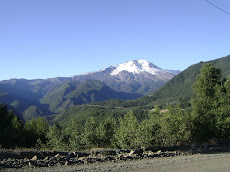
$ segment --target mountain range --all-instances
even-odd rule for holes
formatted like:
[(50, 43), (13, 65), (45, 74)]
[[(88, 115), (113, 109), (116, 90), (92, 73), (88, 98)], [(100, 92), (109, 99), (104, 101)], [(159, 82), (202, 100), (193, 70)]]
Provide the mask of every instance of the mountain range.
[(204, 63), (210, 63), (214, 64), (215, 67), (221, 70), (222, 76), (222, 80), (230, 76), (230, 54), (229, 56), (223, 57), (218, 59), (205, 62), (200, 62), (196, 64), (192, 65), (185, 70), (180, 73), (172, 79), (170, 80), (163, 86), (151, 95), (151, 101), (149, 102), (154, 102), (154, 104), (162, 105), (171, 104), (177, 104), (179, 103), (183, 105), (181, 106), (188, 106), (190, 98), (194, 96), (193, 90), (192, 89), (192, 85), (195, 83), (197, 75), (199, 74), (202, 67)]
[(142, 96), (151, 94), (162, 86), (180, 72), (175, 70), (167, 70), (160, 68), (145, 60), (134, 60), (128, 62), (106, 68), (99, 71), (70, 77), (57, 77), (57, 78), (29, 80), (23, 79), (15, 79), (0, 81), (0, 102), (1, 102), (10, 106), (22, 114), (25, 120), (29, 120), (40, 116), (44, 116), (61, 113), (68, 108), (76, 105), (112, 99), (123, 99), (121, 100), (135, 99)]
[(192, 86), (195, 82), (198, 74), (199, 74), (202, 67), (205, 63), (212, 63), (217, 68), (221, 70), (223, 82), (227, 77), (230, 77), (230, 55), (218, 59), (205, 62), (202, 62), (192, 65), (185, 70), (181, 72), (170, 80), (158, 90), (149, 95), (140, 97), (140, 98), (133, 100), (128, 100), (124, 101), (120, 100), (111, 100), (100, 102), (93, 103), (91, 106), (75, 106), (68, 109), (54, 118), (54, 122), (57, 122), (64, 126), (70, 122), (70, 117), (75, 120), (79, 122), (83, 122), (87, 117), (92, 116), (99, 120), (109, 117), (114, 116), (119, 116), (123, 115), (131, 110), (142, 119), (145, 115), (149, 115), (148, 114), (149, 109), (154, 109), (156, 105), (160, 106), (162, 108), (166, 108), (168, 104), (173, 106), (180, 104), (182, 108), (190, 107), (190, 99), (195, 96), (192, 89)]
[(112, 66), (105, 69), (103, 69), (97, 72), (87, 73), (88, 74), (78, 75), (73, 77), (73, 80), (80, 81), (82, 81), (88, 79), (94, 80), (98, 80), (102, 82), (110, 87), (116, 91), (122, 92), (133, 93), (138, 93), (143, 95), (147, 95), (151, 94), (158, 89), (163, 85), (169, 80), (179, 73), (181, 71), (175, 70), (168, 70), (162, 69), (149, 62), (145, 60), (132, 60), (134, 61), (129, 61), (121, 64)]

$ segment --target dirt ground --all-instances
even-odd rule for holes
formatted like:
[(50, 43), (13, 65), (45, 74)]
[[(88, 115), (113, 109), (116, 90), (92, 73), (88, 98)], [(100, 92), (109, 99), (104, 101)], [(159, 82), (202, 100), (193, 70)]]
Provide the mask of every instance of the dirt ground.
[(195, 172), (193, 171), (200, 172), (230, 172), (230, 153), (216, 153), (212, 154), (200, 154), (181, 156), (171, 157), (153, 158), (149, 159), (135, 160), (120, 162), (108, 162), (88, 164), (81, 165), (65, 166), (57, 165), (52, 167), (34, 168), (27, 167), (22, 169), (5, 169), (1, 171), (7, 171), (14, 172), (12, 171), (23, 172), (36, 172), (45, 171), (49, 172), (60, 171), (64, 172), (67, 171), (71, 172), (76, 171), (83, 171), (88, 172), (93, 171), (100, 172), (111, 171), (109, 172), (121, 171), (144, 172), (156, 171), (159, 172), (163, 171), (178, 172)]

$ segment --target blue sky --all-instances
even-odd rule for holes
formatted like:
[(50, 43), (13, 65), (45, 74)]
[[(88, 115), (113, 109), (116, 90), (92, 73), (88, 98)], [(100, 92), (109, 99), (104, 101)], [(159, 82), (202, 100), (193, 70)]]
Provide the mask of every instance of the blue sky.
[[(213, 60), (225, 56), (230, 55), (230, 16), (204, 0), (162, 0), (158, 1), (154, 0), (19, 0), (0, 0), (0, 80), (15, 78), (38, 79), (50, 78), (59, 76), (66, 77), (99, 70), (113, 65), (136, 59), (145, 59), (162, 68), (183, 70), (193, 64), (203, 61)], [(208, 0), (230, 13), (230, 0)]]

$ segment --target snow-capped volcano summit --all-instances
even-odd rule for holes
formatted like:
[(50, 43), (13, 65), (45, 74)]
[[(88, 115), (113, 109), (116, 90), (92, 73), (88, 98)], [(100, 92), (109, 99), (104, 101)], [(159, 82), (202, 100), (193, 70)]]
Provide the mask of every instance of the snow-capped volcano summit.
[(129, 61), (121, 64), (112, 66), (114, 69), (111, 73), (112, 76), (116, 75), (121, 72), (124, 71), (126, 71), (134, 74), (138, 74), (144, 72), (150, 73), (151, 74), (156, 75), (157, 72), (161, 70), (161, 69), (149, 62), (145, 60), (132, 60), (134, 61)]
[(130, 61), (120, 64), (114, 65), (96, 72), (89, 73), (81, 75), (73, 76), (73, 80), (81, 81), (89, 79), (93, 80), (97, 80), (101, 81), (105, 84), (112, 88), (116, 91), (131, 93), (137, 93), (147, 95), (152, 93), (173, 77), (181, 71), (167, 70), (163, 69), (156, 66), (152, 63), (149, 62), (145, 60), (132, 60), (134, 61)]

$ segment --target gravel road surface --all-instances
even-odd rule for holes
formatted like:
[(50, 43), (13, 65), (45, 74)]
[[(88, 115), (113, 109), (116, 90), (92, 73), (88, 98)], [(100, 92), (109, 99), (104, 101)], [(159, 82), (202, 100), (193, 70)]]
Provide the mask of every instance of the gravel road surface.
[(195, 172), (193, 171), (200, 172), (230, 172), (230, 153), (218, 153), (214, 154), (200, 154), (181, 156), (171, 157), (153, 158), (149, 159), (135, 160), (119, 162), (109, 162), (97, 163), (80, 165), (68, 166), (62, 165), (57, 165), (52, 167), (34, 168), (27, 167), (22, 169), (5, 169), (1, 171), (7, 171), (14, 172), (12, 171), (23, 172), (36, 172), (45, 171), (49, 172), (64, 171), (62, 172), (68, 171), (70, 172), (77, 171), (92, 172), (90, 171), (102, 172), (111, 171), (109, 172), (122, 171), (143, 172), (154, 171), (161, 172), (165, 171), (176, 172)]

